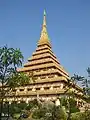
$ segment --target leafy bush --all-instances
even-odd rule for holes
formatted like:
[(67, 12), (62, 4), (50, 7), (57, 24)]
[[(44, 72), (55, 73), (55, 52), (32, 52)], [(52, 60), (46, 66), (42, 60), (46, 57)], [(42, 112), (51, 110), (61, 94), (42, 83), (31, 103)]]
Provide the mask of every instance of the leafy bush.
[(77, 107), (72, 107), (71, 109), (71, 113), (81, 112), (80, 111), (78, 107)]
[(85, 111), (87, 112), (81, 112), (83, 113), (80, 112), (76, 113), (72, 113), (71, 120), (90, 120), (90, 111)]
[(67, 115), (64, 108), (59, 106), (55, 106), (55, 104), (51, 102), (47, 103), (44, 103), (39, 107), (35, 110), (32, 117), (35, 119), (39, 119), (42, 120), (40, 119), (47, 120), (62, 120), (60, 119), (65, 120), (67, 120)]

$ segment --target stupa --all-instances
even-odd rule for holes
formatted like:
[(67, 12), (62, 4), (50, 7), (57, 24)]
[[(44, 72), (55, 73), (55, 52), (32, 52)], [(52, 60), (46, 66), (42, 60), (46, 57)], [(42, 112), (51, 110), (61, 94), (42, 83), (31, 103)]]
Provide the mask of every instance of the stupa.
[[(54, 101), (58, 98), (57, 97), (64, 95), (65, 89), (67, 86), (69, 78), (70, 79), (68, 74), (59, 62), (56, 57), (52, 50), (51, 42), (50, 41), (48, 36), (46, 20), (46, 12), (44, 11), (43, 21), (41, 33), (40, 38), (38, 42), (36, 50), (28, 60), (28, 62), (24, 64), (24, 67), (22, 68), (18, 68), (18, 72), (25, 72), (27, 74), (31, 75), (31, 78), (34, 80), (30, 84), (23, 87), (23, 86), (16, 88), (16, 95), (15, 93), (16, 98), (15, 100), (19, 102), (22, 101), (26, 101), (27, 103), (32, 100), (37, 99), (42, 100), (40, 101), (50, 100)], [(79, 89), (79, 94), (81, 91), (82, 90), (77, 87), (74, 88), (71, 89), (74, 89), (77, 93)], [(13, 95), (10, 95), (9, 100), (10, 101), (14, 100), (13, 99)]]

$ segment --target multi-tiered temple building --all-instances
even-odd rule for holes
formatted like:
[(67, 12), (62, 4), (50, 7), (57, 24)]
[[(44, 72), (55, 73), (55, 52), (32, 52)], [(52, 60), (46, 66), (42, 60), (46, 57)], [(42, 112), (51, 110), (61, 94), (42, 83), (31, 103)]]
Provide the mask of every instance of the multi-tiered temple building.
[[(14, 91), (14, 93), (16, 89), (15, 100), (19, 102), (22, 101), (26, 101), (27, 103), (32, 100), (38, 98), (43, 101), (48, 100), (56, 101), (57, 97), (65, 95), (65, 91), (68, 86), (68, 80), (70, 79), (68, 74), (65, 70), (61, 65), (57, 59), (55, 55), (52, 50), (52, 48), (48, 35), (46, 21), (46, 14), (44, 10), (44, 15), (42, 28), (40, 38), (38, 42), (36, 50), (32, 55), (33, 56), (29, 58), (27, 63), (25, 63), (23, 68), (19, 68), (18, 71), (19, 72), (24, 72), (30, 75), (30, 73), (33, 81), (34, 82), (32, 82), (24, 87), (22, 86), (15, 89)], [(82, 90), (77, 86), (72, 86), (72, 90), (78, 94), (78, 95), (82, 95)], [(9, 101), (13, 101), (14, 99), (13, 94), (8, 97)]]

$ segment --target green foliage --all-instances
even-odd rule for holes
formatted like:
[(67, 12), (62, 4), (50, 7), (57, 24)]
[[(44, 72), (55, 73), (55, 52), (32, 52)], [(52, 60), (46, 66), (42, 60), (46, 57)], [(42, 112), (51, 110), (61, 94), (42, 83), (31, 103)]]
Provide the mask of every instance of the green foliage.
[(80, 112), (79, 108), (75, 106), (71, 108), (71, 113), (73, 113)]
[(81, 112), (73, 113), (71, 117), (71, 120), (90, 120), (90, 111), (85, 111), (87, 112)]
[(85, 77), (81, 76), (74, 74), (71, 78), (72, 82), (76, 84), (78, 82), (84, 80), (84, 78)]
[(28, 75), (24, 73), (17, 73), (15, 74), (11, 74), (11, 76), (9, 78), (7, 85), (11, 87), (9, 88), (14, 88), (20, 86), (25, 86), (25, 85), (30, 83), (30, 79)]
[(19, 108), (22, 110), (26, 108), (27, 104), (28, 103), (22, 102), (20, 103), (18, 103), (17, 106)]
[(3, 82), (7, 82), (6, 81), (10, 73), (11, 74), (12, 72), (16, 72), (16, 69), (17, 67), (22, 65), (23, 56), (20, 50), (21, 49), (17, 49), (9, 48), (6, 46), (5, 46), (1, 48), (0, 46), (0, 80), (2, 81), (3, 79)]
[(16, 71), (17, 67), (18, 67), (22, 65), (22, 63), (23, 57), (21, 52), (20, 49), (16, 49), (18, 48), (14, 49), (12, 47), (12, 63)]
[(60, 101), (61, 106), (65, 106), (67, 109), (67, 98), (66, 97), (62, 97), (61, 96)]
[[(23, 57), (21, 51), (20, 53), (20, 49), (17, 49), (9, 48), (6, 46), (2, 47), (0, 47), (0, 81), (2, 85), (2, 87), (0, 89), (0, 97), (1, 101), (0, 99), (1, 103), (1, 109), (0, 113), (2, 113), (0, 115), (1, 115), (2, 114), (3, 110), (2, 112), (3, 108), (3, 100), (5, 96), (5, 95), (8, 91), (8, 88), (7, 90), (3, 89), (6, 88), (3, 86), (7, 85), (8, 80), (9, 80), (11, 75), (16, 73), (17, 72), (16, 69), (17, 67), (22, 65), (22, 63)], [(1, 120), (1, 116), (0, 117)]]
[(26, 107), (26, 108), (24, 109), (29, 110), (34, 107), (33, 106), (33, 105), (29, 103)]
[(88, 77), (89, 78), (85, 78), (85, 77), (74, 74), (71, 78), (72, 81), (74, 81), (74, 83), (81, 82), (82, 83), (83, 91), (85, 95), (90, 95), (90, 79), (87, 79), (90, 78), (90, 67), (87, 68)]
[(20, 118), (20, 114), (18, 113), (17, 113), (13, 115), (13, 118), (16, 120), (18, 120)]
[[(76, 101), (74, 99), (74, 93), (71, 91), (69, 90), (73, 87), (71, 86), (74, 85), (79, 81), (82, 81), (82, 86), (83, 84), (85, 93), (88, 93), (90, 88), (89, 89), (89, 84), (90, 80), (89, 79), (85, 79), (84, 77), (73, 74), (75, 75), (72, 77), (71, 78), (72, 81), (68, 80), (68, 89), (66, 89), (65, 94), (67, 93), (68, 95), (68, 99), (64, 97), (62, 98), (61, 99), (61, 106), (55, 106), (55, 104), (51, 102), (42, 103), (42, 104), (37, 102), (37, 100), (34, 100), (29, 103), (30, 104), (22, 103), (16, 104), (14, 103), (8, 106), (8, 103), (6, 106), (1, 104), (3, 104), (3, 99), (6, 93), (6, 92), (12, 91), (16, 87), (20, 86), (24, 86), (28, 84), (31, 80), (30, 81), (30, 76), (29, 76), (24, 73), (17, 73), (17, 67), (21, 66), (22, 65), (23, 57), (21, 52), (20, 49), (17, 49), (9, 48), (6, 46), (5, 45), (2, 49), (0, 46), (0, 81), (2, 85), (2, 87), (0, 90), (1, 107), (1, 111), (0, 111), (2, 114), (2, 109), (4, 113), (7, 113), (9, 109), (10, 115), (11, 115), (15, 117), (15, 118), (19, 118), (21, 113), (23, 113), (29, 115), (29, 114), (31, 115), (33, 119), (46, 120), (67, 120), (67, 116), (66, 111), (70, 111), (68, 113), (69, 118), (71, 117), (72, 120), (89, 120), (90, 118), (90, 111), (85, 111), (84, 113), (80, 113), (79, 110), (76, 105)], [(7, 89), (7, 91), (4, 89), (4, 85), (8, 85), (10, 89)], [(87, 71), (90, 78), (90, 68), (87, 69)], [(34, 80), (33, 73), (31, 73), (32, 79), (33, 80)], [(90, 101), (90, 97), (89, 96), (87, 100)], [(72, 98), (70, 97), (71, 95), (73, 98)], [(64, 106), (66, 107), (63, 107)]]
[(18, 114), (20, 116), (21, 113), (24, 113), (25, 114), (29, 112), (25, 110), (27, 106), (27, 104), (23, 102), (24, 103), (17, 103), (19, 104), (13, 103), (9, 106), (9, 114), (14, 117), (14, 116)]
[(0, 80), (2, 84), (2, 88), (5, 89), (3, 87), (3, 83), (5, 85), (9, 80), (13, 74), (17, 75), (14, 73), (17, 73), (16, 69), (17, 67), (22, 65), (23, 56), (20, 50), (21, 49), (17, 49), (9, 48), (6, 46), (5, 46), (1, 48), (0, 46)]
[(90, 67), (88, 67), (87, 70), (88, 73), (88, 77), (90, 77)]
[(25, 109), (28, 110), (32, 110), (30, 109), (35, 108), (39, 105), (36, 99), (34, 100), (29, 102)]
[(37, 102), (38, 101), (34, 100), (32, 101), (28, 104), (24, 102), (18, 103), (13, 103), (9, 105), (9, 112), (11, 116), (13, 116), (18, 113), (19, 114), (25, 113), (24, 114), (30, 113), (28, 112), (32, 110), (32, 108), (36, 108), (37, 104)]
[(19, 115), (21, 111), (21, 108), (18, 107), (16, 103), (15, 105), (14, 103), (10, 105), (9, 108), (9, 113), (12, 117), (13, 116), (18, 113)]
[(73, 113), (71, 116), (71, 120), (82, 120), (81, 117), (81, 113)]
[(44, 117), (45, 113), (46, 113), (46, 109), (40, 108), (38, 109), (36, 109), (33, 114), (32, 117), (35, 119), (42, 119), (40, 118)]
[(56, 106), (55, 115), (54, 117), (56, 118), (56, 120), (60, 119), (58, 120), (67, 120), (67, 116), (66, 112), (65, 107), (62, 107), (58, 106), (57, 108)]
[(58, 107), (54, 105), (56, 104), (50, 103), (43, 103), (42, 105), (35, 110), (32, 117), (35, 119), (39, 119), (42, 120), (40, 119), (47, 120), (66, 120), (67, 119), (67, 115), (66, 114), (65, 109), (59, 106)]
[(76, 102), (73, 98), (69, 98), (68, 100), (71, 108), (75, 107), (76, 106)]
[[(16, 104), (17, 103), (12, 103), (9, 107), (10, 115), (14, 117), (12, 118), (18, 118), (22, 115), (20, 114), (24, 114), (27, 117), (32, 116), (29, 118), (36, 120), (67, 120), (68, 114), (67, 116), (66, 110), (64, 106), (54, 106), (56, 105), (52, 102), (44, 102), (41, 104), (36, 101), (38, 100), (33, 100), (35, 101), (32, 101), (28, 104), (27, 104), (23, 102)], [(78, 110), (77, 108), (73, 107), (71, 108), (71, 112), (72, 112), (70, 116), (71, 118), (71, 120), (89, 120), (90, 116), (90, 111), (86, 111), (83, 113), (77, 112)], [(73, 101), (71, 98), (70, 103)], [(71, 105), (75, 105), (74, 103)]]
[(61, 106), (65, 106), (66, 110), (68, 110), (69, 108), (68, 107), (70, 106), (70, 113), (79, 112), (80, 111), (76, 104), (76, 102), (73, 98), (69, 98), (69, 99), (65, 97), (64, 97), (60, 98), (60, 100)]

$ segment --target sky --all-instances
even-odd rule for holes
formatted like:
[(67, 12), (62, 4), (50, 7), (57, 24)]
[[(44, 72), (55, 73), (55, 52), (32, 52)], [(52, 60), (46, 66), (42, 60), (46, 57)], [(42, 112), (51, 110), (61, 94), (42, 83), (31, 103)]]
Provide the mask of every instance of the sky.
[(26, 62), (29, 57), (31, 57), (32, 53), (35, 51), (37, 44), (38, 39), (39, 41), (42, 24), (43, 18), (43, 14), (44, 8), (46, 11), (47, 27), (50, 40), (52, 45), (52, 49), (59, 61), (61, 63), (71, 76), (75, 73), (83, 76), (87, 76), (86, 68), (90, 66), (90, 50), (89, 52), (90, 46), (90, 0), (0, 0), (0, 47), (2, 47), (7, 44), (9, 46), (7, 47), (19, 48), (22, 52)]

